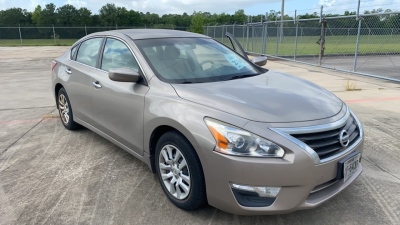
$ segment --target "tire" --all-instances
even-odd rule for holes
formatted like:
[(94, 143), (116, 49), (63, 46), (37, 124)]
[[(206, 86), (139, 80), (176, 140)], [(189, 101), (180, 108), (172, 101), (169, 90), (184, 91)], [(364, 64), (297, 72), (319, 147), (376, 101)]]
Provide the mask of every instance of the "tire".
[(203, 206), (206, 202), (206, 196), (204, 176), (200, 161), (193, 147), (187, 139), (177, 131), (169, 131), (161, 136), (158, 141), (156, 146), (155, 161), (156, 169), (160, 183), (164, 192), (172, 203), (176, 206), (184, 210), (194, 210)]
[(73, 121), (73, 117), (72, 108), (67, 94), (64, 88), (62, 88), (58, 91), (57, 98), (57, 106), (60, 116), (62, 122), (65, 128), (69, 130), (74, 130), (80, 128), (80, 125)]

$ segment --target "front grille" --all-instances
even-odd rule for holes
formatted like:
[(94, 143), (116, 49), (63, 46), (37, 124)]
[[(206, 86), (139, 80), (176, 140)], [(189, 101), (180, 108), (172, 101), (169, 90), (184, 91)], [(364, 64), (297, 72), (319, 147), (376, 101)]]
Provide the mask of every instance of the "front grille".
[(350, 146), (357, 141), (360, 135), (360, 131), (356, 121), (351, 115), (344, 125), (338, 128), (331, 130), (322, 132), (301, 134), (290, 134), (294, 137), (300, 140), (306, 144), (310, 147), (319, 155), (320, 159), (328, 158), (328, 157), (332, 156), (345, 149), (347, 147), (343, 147), (340, 142), (340, 133), (344, 130), (346, 130), (349, 136), (349, 144), (346, 146)]

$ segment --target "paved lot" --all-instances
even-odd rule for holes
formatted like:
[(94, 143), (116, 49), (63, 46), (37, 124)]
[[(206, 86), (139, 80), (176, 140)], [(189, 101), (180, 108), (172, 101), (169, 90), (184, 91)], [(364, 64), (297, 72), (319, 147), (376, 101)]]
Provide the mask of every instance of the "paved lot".
[[(66, 47), (27, 47), (25, 48), (0, 48), (0, 220), (0, 224), (253, 224), (400, 224), (400, 83), (394, 83), (329, 71), (324, 69), (286, 62), (272, 61), (267, 64), (269, 68), (297, 75), (317, 83), (333, 92), (347, 102), (363, 122), (366, 133), (366, 139), (363, 163), (364, 172), (350, 187), (334, 198), (316, 209), (297, 212), (285, 215), (248, 217), (232, 215), (215, 209), (209, 206), (194, 212), (183, 211), (173, 206), (164, 195), (157, 180), (144, 163), (87, 129), (71, 132), (64, 129), (58, 117), (51, 91), (49, 72), (51, 59), (62, 53)], [(343, 87), (348, 79), (354, 79), (360, 91), (346, 92)]]
[[(377, 75), (388, 78), (400, 80), (400, 64), (398, 63), (400, 60), (400, 55), (384, 54), (386, 55), (362, 55), (358, 56), (357, 65), (356, 71), (361, 73)], [(349, 71), (353, 71), (354, 63), (354, 56), (347, 56), (339, 55), (337, 56), (327, 56), (323, 57), (322, 61), (322, 65), (325, 67)], [(303, 62), (310, 63), (316, 65), (318, 64), (318, 55), (313, 57), (298, 57), (297, 60)]]

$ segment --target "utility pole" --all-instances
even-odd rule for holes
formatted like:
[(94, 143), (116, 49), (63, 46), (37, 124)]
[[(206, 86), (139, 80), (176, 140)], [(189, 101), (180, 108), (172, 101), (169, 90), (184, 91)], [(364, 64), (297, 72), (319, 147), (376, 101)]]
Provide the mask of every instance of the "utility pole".
[(280, 43), (282, 43), (283, 35), (283, 28), (284, 12), (284, 0), (282, 0), (281, 14), (281, 18), (280, 33)]

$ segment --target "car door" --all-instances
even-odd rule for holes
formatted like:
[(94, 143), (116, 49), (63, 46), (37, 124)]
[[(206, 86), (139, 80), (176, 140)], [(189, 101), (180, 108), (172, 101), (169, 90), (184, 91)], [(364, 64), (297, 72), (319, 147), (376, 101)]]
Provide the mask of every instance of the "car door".
[(101, 131), (130, 149), (141, 155), (143, 154), (143, 125), (144, 97), (149, 89), (142, 77), (137, 83), (125, 82), (117, 82), (109, 79), (108, 72), (110, 69), (123, 68), (129, 68), (141, 73), (139, 66), (131, 50), (126, 43), (119, 39), (113, 38), (107, 38), (104, 45), (104, 49), (101, 56), (99, 68), (101, 72), (93, 76), (93, 81), (92, 102), (94, 126)]
[(226, 35), (228, 38), (231, 44), (231, 46), (227, 46), (234, 50), (239, 54), (243, 56), (244, 58), (249, 59), (246, 52), (245, 52), (243, 48), (238, 41), (233, 35), (228, 32), (227, 31)]
[(90, 124), (92, 121), (93, 116), (92, 109), (92, 98), (91, 94), (92, 84), (92, 78), (93, 74), (98, 73), (98, 69), (96, 69), (100, 48), (102, 45), (103, 37), (97, 37), (89, 39), (83, 41), (79, 44), (72, 48), (70, 60), (65, 63), (65, 73), (69, 76), (66, 88), (74, 113), (74, 117)]

